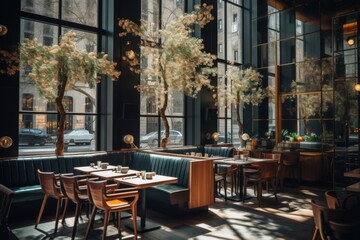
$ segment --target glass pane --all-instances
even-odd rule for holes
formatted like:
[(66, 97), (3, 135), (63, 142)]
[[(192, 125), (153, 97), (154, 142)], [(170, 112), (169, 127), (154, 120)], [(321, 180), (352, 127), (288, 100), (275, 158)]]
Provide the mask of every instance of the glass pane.
[(23, 11), (37, 14), (45, 16), (54, 18), (58, 18), (58, 12), (59, 0), (21, 0), (21, 11)]
[(321, 103), (321, 95), (320, 93), (318, 94), (304, 94), (298, 95), (298, 99), (299, 117), (301, 119), (315, 118), (319, 118), (320, 117)]
[(284, 93), (290, 93), (294, 92), (295, 88), (294, 89), (295, 70), (295, 65), (293, 64), (289, 65), (280, 67), (280, 91)]
[[(184, 119), (182, 118), (174, 118), (168, 117), (167, 119), (169, 123), (170, 127), (169, 137), (167, 147), (183, 145), (184, 143)], [(164, 136), (165, 132), (162, 122), (161, 123), (161, 138)]]
[(223, 7), (224, 5), (224, 1), (221, 1), (221, 4), (218, 0), (218, 11), (219, 9), (217, 16), (217, 37), (218, 45), (217, 54), (218, 58), (223, 59), (225, 59), (225, 37), (224, 26), (225, 12)]
[(281, 39), (292, 37), (295, 35), (295, 12), (293, 8), (291, 9), (285, 10), (280, 12), (280, 35)]
[[(225, 77), (224, 79), (225, 71), (225, 64), (221, 63), (218, 63), (218, 83), (217, 81), (218, 90), (219, 92), (224, 91), (225, 86)], [(219, 112), (218, 113), (218, 117), (225, 117), (225, 115), (226, 107), (222, 104), (218, 104), (218, 108)], [(218, 99), (218, 101), (221, 101), (221, 99)]]
[(241, 20), (241, 9), (231, 4), (227, 4), (227, 18), (226, 16), (227, 32), (226, 36), (227, 38), (227, 60), (232, 61), (230, 62), (240, 63), (242, 62), (241, 33), (242, 31), (240, 18)]
[(61, 18), (64, 20), (90, 26), (97, 27), (98, 25), (98, 0), (89, 0), (85, 1), (71, 0), (62, 0), (62, 14)]
[(166, 110), (166, 115), (179, 116), (183, 116), (184, 114), (184, 94), (181, 92), (174, 92), (169, 96), (171, 97), (169, 100), (168, 106)]
[(159, 127), (158, 122), (158, 118), (156, 117), (141, 117), (140, 120), (140, 146), (141, 148), (150, 147), (158, 147), (158, 142), (159, 144), (158, 137), (158, 131)]
[(297, 91), (299, 92), (320, 91), (321, 87), (321, 81), (322, 77), (321, 68), (321, 63), (320, 59), (309, 58), (311, 59), (307, 59), (303, 62), (296, 64), (296, 73), (297, 71), (296, 83)]
[(295, 50), (294, 52), (295, 46), (295, 39), (287, 39), (289, 40), (284, 40), (280, 42), (280, 56), (281, 64), (285, 64), (294, 62), (295, 60)]
[[(46, 153), (54, 153), (56, 140), (57, 116), (56, 114), (38, 114), (24, 113), (19, 115), (19, 155), (43, 154)], [(67, 127), (64, 136), (64, 140), (69, 143), (68, 148), (64, 150), (67, 152), (82, 152), (95, 151), (96, 145), (96, 116), (72, 115), (67, 115), (66, 120), (66, 125)]]
[(283, 95), (282, 98), (282, 107), (281, 105), (282, 113), (282, 119), (297, 119), (297, 109), (296, 105), (297, 103), (297, 99), (296, 95)]

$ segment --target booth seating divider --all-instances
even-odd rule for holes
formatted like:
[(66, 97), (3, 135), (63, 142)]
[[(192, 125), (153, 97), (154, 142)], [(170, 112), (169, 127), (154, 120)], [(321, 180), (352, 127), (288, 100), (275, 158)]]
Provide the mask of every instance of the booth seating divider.
[(178, 184), (174, 185), (167, 185), (152, 187), (147, 195), (151, 203), (152, 200), (158, 206), (158, 200), (173, 206), (182, 205), (189, 209), (204, 208), (213, 203), (214, 199), (214, 182), (213, 161), (209, 158), (197, 158), (185, 155), (137, 150), (139, 151), (123, 151), (86, 153), (58, 156), (41, 156), (0, 159), (0, 182), (9, 188), (14, 192), (14, 203), (28, 201), (41, 200), (44, 195), (41, 189), (37, 175), (37, 169), (44, 171), (58, 173), (73, 173), (76, 166), (87, 166), (98, 161), (107, 162), (112, 165), (122, 165), (139, 170), (154, 171), (159, 174), (178, 177)]

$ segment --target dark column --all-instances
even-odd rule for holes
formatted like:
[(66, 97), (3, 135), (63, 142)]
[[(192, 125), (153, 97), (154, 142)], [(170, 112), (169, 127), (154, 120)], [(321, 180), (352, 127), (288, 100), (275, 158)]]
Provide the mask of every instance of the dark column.
[(129, 71), (127, 63), (121, 60), (127, 50), (132, 49), (139, 53), (140, 51), (138, 47), (140, 39), (132, 36), (119, 37), (120, 29), (117, 20), (122, 18), (131, 20), (138, 23), (141, 17), (141, 0), (133, 0), (131, 1), (127, 1), (125, 5), (122, 1), (115, 1), (114, 6), (114, 19), (115, 23), (114, 38), (114, 59), (120, 64), (120, 68), (122, 73), (118, 81), (113, 82), (113, 126), (111, 134), (113, 135), (112, 141), (114, 150), (124, 148), (129, 146), (123, 142), (123, 136), (127, 134), (134, 135), (135, 143), (139, 147), (140, 129), (140, 120), (139, 116), (140, 108), (140, 94), (133, 86), (140, 84), (140, 75)]
[[(18, 114), (19, 104), (19, 77), (17, 73), (15, 76), (9, 76), (5, 74), (0, 74), (0, 110), (1, 116), (0, 133), (0, 137), (4, 136), (8, 136), (12, 138), (13, 142), (12, 147), (5, 149), (0, 147), (0, 157), (17, 156), (18, 154), (18, 128), (19, 118)], [(0, 24), (4, 25), (9, 29), (6, 35), (0, 37), (0, 49), (12, 51), (16, 47), (20, 40), (20, 1), (11, 1), (1, 5), (0, 9), (1, 19)]]

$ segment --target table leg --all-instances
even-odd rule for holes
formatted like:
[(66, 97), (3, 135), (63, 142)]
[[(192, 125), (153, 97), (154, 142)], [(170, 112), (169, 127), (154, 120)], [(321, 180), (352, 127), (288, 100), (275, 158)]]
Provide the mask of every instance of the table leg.
[[(146, 188), (142, 188), (144, 189), (140, 189), (140, 201), (138, 201), (138, 205), (140, 208), (140, 214), (139, 212), (140, 220), (140, 225), (138, 220), (137, 224), (137, 232), (140, 233), (146, 232), (148, 231), (155, 230), (161, 228), (161, 226), (149, 220), (146, 220)], [(126, 227), (132, 230), (133, 230), (133, 226), (131, 225), (126, 225)]]
[(228, 197), (229, 200), (238, 202), (241, 201), (242, 201), (243, 191), (243, 167), (242, 165), (238, 165), (238, 185), (240, 189), (239, 190), (239, 195), (235, 195), (235, 196)]

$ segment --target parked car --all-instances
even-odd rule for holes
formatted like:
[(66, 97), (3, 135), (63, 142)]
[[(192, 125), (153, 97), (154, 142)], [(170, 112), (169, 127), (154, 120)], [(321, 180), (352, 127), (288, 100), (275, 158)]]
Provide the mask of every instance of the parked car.
[[(158, 132), (156, 131), (152, 132), (151, 132), (145, 135), (140, 138), (140, 145), (141, 147), (152, 146), (158, 146), (158, 141), (159, 143), (158, 136)], [(183, 139), (182, 133), (176, 130), (170, 130), (168, 144), (181, 144)], [(165, 133), (164, 129), (162, 132), (161, 130), (161, 138), (163, 138)]]
[(83, 144), (90, 145), (91, 142), (94, 138), (93, 134), (91, 134), (88, 130), (84, 129), (74, 129), (68, 132), (69, 133), (64, 134), (64, 143), (68, 144), (70, 143), (74, 143), (75, 145), (79, 145)]
[(19, 130), (19, 144), (21, 144), (36, 145), (34, 144), (44, 145), (48, 142), (51, 142), (51, 136), (46, 134), (41, 130), (39, 129), (27, 128), (23, 128)]

